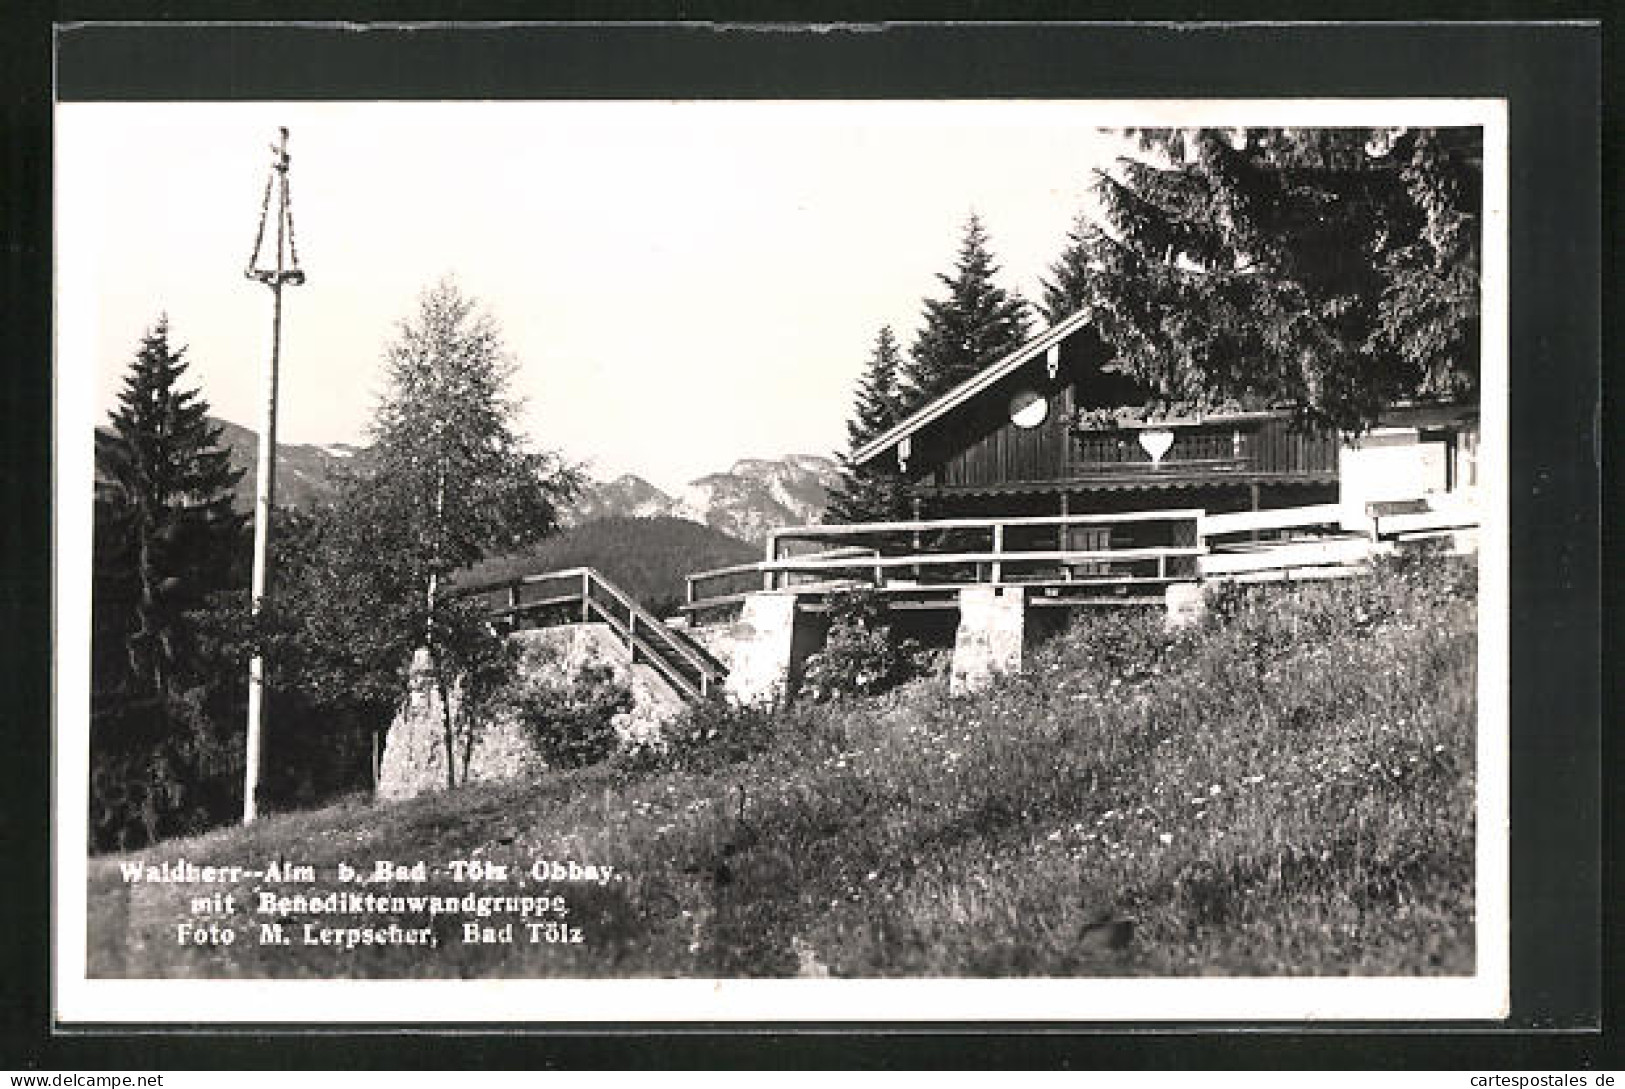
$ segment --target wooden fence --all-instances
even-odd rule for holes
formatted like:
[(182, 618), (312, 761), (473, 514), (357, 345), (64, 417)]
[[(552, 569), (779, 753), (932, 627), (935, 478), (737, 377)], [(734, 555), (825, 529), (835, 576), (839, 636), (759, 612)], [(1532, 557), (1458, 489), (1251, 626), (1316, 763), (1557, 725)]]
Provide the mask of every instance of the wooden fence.
[[(921, 590), (952, 591), (966, 585), (1015, 583), (1053, 587), (1102, 586), (1155, 586), (1195, 577), (1200, 548), (1201, 510), (999, 518), (968, 518), (796, 527), (772, 531), (767, 542), (765, 560), (693, 573), (687, 579), (684, 608), (691, 611), (735, 605), (755, 589), (812, 591), (866, 585), (880, 592), (918, 594)], [(1069, 547), (1074, 536), (1098, 541), (1116, 531), (1138, 539), (1163, 537), (1162, 543), (1109, 547)], [(809, 553), (794, 554), (796, 545), (822, 546)]]
[[(1345, 509), (1333, 504), (1209, 515), (1193, 509), (1057, 516), (928, 520), (783, 528), (770, 534), (764, 560), (689, 574), (683, 608), (691, 612), (736, 605), (756, 590), (796, 589), (808, 592), (865, 586), (886, 594), (930, 595), (942, 600), (962, 586), (991, 583), (1035, 586), (1064, 603), (1077, 599), (1069, 593), (1081, 587), (1111, 587), (1120, 592), (1157, 588), (1171, 582), (1211, 578), (1246, 580), (1330, 577), (1349, 573), (1399, 542), (1472, 530), (1479, 520), (1471, 508), (1372, 517), (1357, 531), (1345, 528)], [(1081, 539), (1088, 547), (1068, 547)]]

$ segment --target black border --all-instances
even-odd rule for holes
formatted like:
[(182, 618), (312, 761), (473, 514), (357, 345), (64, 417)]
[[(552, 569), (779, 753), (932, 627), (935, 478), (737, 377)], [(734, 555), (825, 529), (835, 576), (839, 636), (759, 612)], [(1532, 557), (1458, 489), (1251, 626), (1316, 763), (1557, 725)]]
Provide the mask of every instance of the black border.
[[(763, 5), (635, 11), (646, 17), (695, 15), (737, 20), (729, 26), (595, 24), (457, 31), (398, 27), (410, 20), (539, 17), (496, 4), (282, 5), (126, 4), (76, 4), (7, 17), (5, 72), (4, 212), (8, 355), (2, 373), (5, 512), (0, 634), (7, 664), (4, 820), (7, 836), (2, 1066), (43, 1068), (480, 1066), (1119, 1067), (1619, 1067), (1616, 1039), (1590, 1030), (1598, 1013), (1618, 1015), (1617, 992), (1602, 992), (1603, 939), (1602, 886), (1604, 857), (1617, 862), (1619, 838), (1598, 839), (1602, 778), (1618, 749), (1601, 734), (1600, 507), (1604, 416), (1600, 385), (1601, 184), (1598, 133), (1603, 35), (1598, 25), (1410, 24), (1219, 26), (1116, 24), (897, 25), (823, 30), (761, 25)], [(1450, 1025), (1228, 1026), (849, 1026), (847, 1030), (702, 1025), (490, 1034), (450, 1025), (451, 1034), (318, 1030), (293, 1042), (271, 1028), (52, 1034), (49, 1019), (49, 628), (50, 280), (51, 21), (136, 18), (235, 20), (217, 26), (83, 26), (60, 36), (64, 98), (813, 97), (1084, 97), (1505, 96), (1510, 100), (1511, 232), (1513, 1016), (1507, 1025)], [(387, 20), (396, 27), (290, 29), (244, 25), (251, 19)], [(1197, 3), (1157, 5), (1143, 17), (1201, 18), (1228, 13)], [(1597, 13), (1548, 3), (1517, 14), (1548, 19)], [(1511, 16), (1511, 4), (1453, 5), (1455, 15)], [(1013, 15), (1108, 16), (1099, 3)], [(1013, 14), (963, 6), (927, 15), (964, 19)], [(1297, 6), (1252, 5), (1251, 18), (1293, 18)], [(1416, 4), (1390, 3), (1376, 15), (1423, 15)], [(811, 19), (873, 18), (832, 6)]]

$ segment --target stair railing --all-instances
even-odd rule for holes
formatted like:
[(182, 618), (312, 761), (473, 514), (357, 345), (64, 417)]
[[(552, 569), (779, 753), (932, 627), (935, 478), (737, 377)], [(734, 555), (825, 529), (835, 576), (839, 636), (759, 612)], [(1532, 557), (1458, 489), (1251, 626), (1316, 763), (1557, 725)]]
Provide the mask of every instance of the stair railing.
[[(603, 621), (626, 644), (632, 662), (649, 664), (689, 700), (706, 700), (727, 675), (724, 669), (710, 655), (642, 607), (631, 596), (590, 567), (577, 567), (527, 576), (469, 591), (484, 595), (503, 592), (503, 602), (492, 609), (493, 618), (512, 618), (551, 611), (580, 622)], [(524, 588), (568, 582), (570, 588), (525, 601)]]

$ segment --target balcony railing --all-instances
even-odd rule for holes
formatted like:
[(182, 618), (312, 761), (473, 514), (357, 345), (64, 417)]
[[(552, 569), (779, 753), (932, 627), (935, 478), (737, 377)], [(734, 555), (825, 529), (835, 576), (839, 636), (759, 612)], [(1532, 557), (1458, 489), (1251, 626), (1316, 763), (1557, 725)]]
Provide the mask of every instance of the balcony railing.
[(1145, 460), (1085, 460), (1074, 458), (1067, 462), (1066, 468), (1068, 477), (1113, 476), (1131, 474), (1140, 475), (1223, 472), (1240, 472), (1250, 467), (1250, 461), (1245, 457), (1177, 457), (1167, 456), (1159, 461)]
[[(697, 572), (688, 576), (684, 609), (694, 611), (737, 604), (756, 590), (827, 590), (865, 585), (883, 593), (908, 594), (979, 584), (1022, 584), (1053, 587), (1110, 587), (1155, 586), (1195, 576), (1199, 545), (1201, 510), (1164, 511), (1031, 517), (948, 519), (785, 528), (771, 533), (763, 561)], [(792, 556), (796, 544), (817, 546), (818, 551)]]

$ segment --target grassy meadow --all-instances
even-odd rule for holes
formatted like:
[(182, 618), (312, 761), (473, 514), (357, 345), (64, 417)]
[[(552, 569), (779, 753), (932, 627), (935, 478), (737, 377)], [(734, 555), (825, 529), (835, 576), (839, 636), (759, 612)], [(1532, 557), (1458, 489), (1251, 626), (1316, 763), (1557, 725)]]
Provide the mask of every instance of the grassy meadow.
[[(940, 676), (913, 681), (883, 696), (695, 723), (699, 743), (663, 760), (631, 760), (383, 805), (361, 799), (91, 861), (88, 916), (92, 975), (144, 977), (697, 976), (1469, 975), (1474, 963), (1475, 569), (1461, 561), (1430, 558), (1386, 562), (1359, 579), (1219, 592), (1204, 624), (1165, 635), (1160, 611), (1085, 616), (1032, 653), (1026, 670), (970, 698), (951, 699)], [(258, 919), (244, 913), (258, 886), (280, 893), (332, 891), (339, 862), (369, 868), (377, 858), (438, 868), (429, 882), (360, 886), (355, 892), (563, 895), (583, 943), (462, 941), (463, 917), (399, 918), (402, 926), (430, 926), (438, 947), (259, 945)], [(119, 863), (177, 859), (258, 867), (274, 859), (316, 867), (315, 886), (127, 884)], [(194, 894), (235, 893), (234, 945), (182, 945), (175, 936)], [(606, 885), (558, 885), (523, 877), (538, 858), (616, 867)], [(444, 869), (452, 859), (509, 865), (507, 883), (456, 883)], [(285, 924), (386, 925), (394, 918), (296, 916)]]

